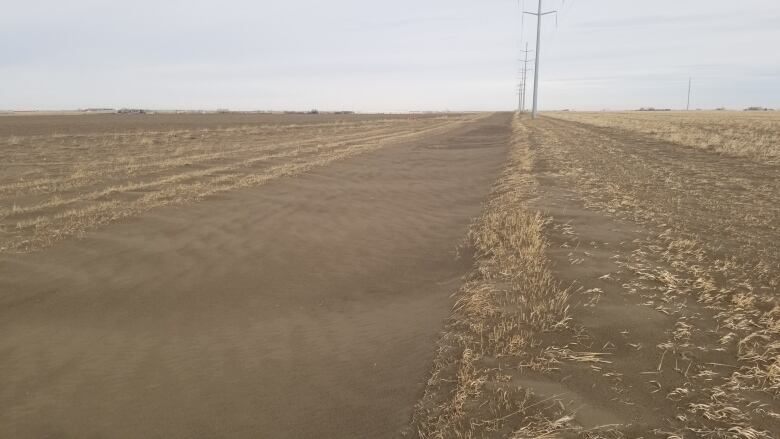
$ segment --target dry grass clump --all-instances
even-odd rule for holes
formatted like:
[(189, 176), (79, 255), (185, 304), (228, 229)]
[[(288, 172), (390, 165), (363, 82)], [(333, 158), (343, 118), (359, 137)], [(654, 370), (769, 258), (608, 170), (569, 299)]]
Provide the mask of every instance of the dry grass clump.
[(527, 148), (524, 127), (515, 121), (511, 159), (482, 215), (472, 226), (466, 244), (474, 253), (476, 260), (475, 268), (458, 294), (458, 298), (441, 340), (424, 396), (416, 407), (413, 418), (414, 432), (422, 438), (469, 438), (501, 436), (517, 438), (543, 437), (566, 430), (578, 431), (571, 413), (561, 401), (561, 395), (541, 398), (517, 383), (515, 377), (525, 372), (544, 373), (554, 371), (568, 356), (585, 355), (551, 345), (546, 335), (570, 332), (570, 292), (554, 279), (545, 252), (548, 245), (543, 233), (549, 222), (546, 217), (528, 207), (527, 202), (534, 195), (535, 181), (530, 172), (532, 154)]
[(602, 127), (616, 128), (635, 132), (661, 140), (692, 147), (715, 151), (728, 155), (746, 157), (759, 161), (780, 162), (780, 113), (770, 112), (763, 113), (712, 111), (676, 112), (560, 112), (546, 113), (552, 117)]
[(380, 119), (343, 121), (305, 125), (267, 125), (209, 129), (81, 135), (27, 136), (0, 140), (5, 160), (0, 166), (0, 252), (23, 252), (42, 248), (69, 236), (79, 236), (90, 229), (164, 205), (191, 202), (219, 192), (261, 184), (279, 177), (295, 175), (326, 164), (390, 144), (452, 128), (480, 116), (470, 115), (436, 117), (417, 119)]

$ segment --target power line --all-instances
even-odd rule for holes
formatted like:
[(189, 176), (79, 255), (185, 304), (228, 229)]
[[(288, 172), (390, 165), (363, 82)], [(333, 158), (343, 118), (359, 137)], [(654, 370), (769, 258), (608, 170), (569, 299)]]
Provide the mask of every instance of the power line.
[(518, 0), (518, 6), (520, 7), (521, 15), (520, 39), (521, 47), (525, 36), (524, 31), (524, 20), (525, 14), (523, 13), (525, 10), (525, 0), (522, 0), (522, 5), (520, 2), (521, 0)]
[(524, 58), (521, 62), (523, 63), (522, 74), (522, 82), (519, 88), (519, 106), (518, 108), (521, 113), (525, 111), (526, 86), (527, 80), (528, 62), (534, 61), (528, 59), (528, 53), (531, 52), (528, 48), (528, 44), (526, 41), (525, 46), (525, 50), (521, 50), (524, 54)]
[(525, 40), (524, 24), (525, 18), (525, 0), (517, 0), (517, 4), (521, 12), (520, 43), (521, 50), (519, 50), (525, 57), (518, 60), (522, 63), (522, 68), (520, 69), (518, 81), (520, 82), (518, 86), (518, 112), (525, 112), (525, 99), (526, 95), (527, 73), (528, 53), (530, 52), (528, 49), (528, 41), (525, 42), (525, 50), (522, 50), (524, 40)]
[(569, 15), (569, 13), (572, 9), (574, 4), (574, 0), (569, 0), (568, 5), (566, 0), (562, 0), (561, 8), (560, 13), (561, 17), (560, 17), (562, 22), (565, 22), (567, 18)]
[(537, 34), (535, 56), (534, 82), (533, 106), (532, 111), (532, 118), (536, 118), (538, 114), (538, 93), (539, 71), (541, 36), (541, 28), (542, 16), (558, 12), (554, 10), (542, 13), (542, 0), (538, 0), (538, 9), (536, 13), (533, 13), (524, 11), (524, 14), (534, 15), (537, 16)]

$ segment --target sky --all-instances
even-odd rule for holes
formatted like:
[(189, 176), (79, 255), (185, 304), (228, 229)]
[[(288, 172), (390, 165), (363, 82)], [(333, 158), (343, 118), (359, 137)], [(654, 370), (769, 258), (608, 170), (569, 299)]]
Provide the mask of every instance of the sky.
[[(414, 111), (510, 110), (516, 108), (521, 51), (526, 41), (533, 50), (536, 36), (535, 17), (521, 14), (521, 8), (537, 10), (537, 0), (401, 0), (378, 2), (359, 0), (275, 0), (167, 1), (53, 0), (0, 0), (0, 110), (59, 110), (96, 107), (170, 109)], [(543, 0), (543, 9), (560, 11), (542, 18), (539, 94), (539, 109), (633, 109), (641, 107), (685, 108), (689, 76), (693, 78), (691, 108), (780, 107), (780, 0)]]

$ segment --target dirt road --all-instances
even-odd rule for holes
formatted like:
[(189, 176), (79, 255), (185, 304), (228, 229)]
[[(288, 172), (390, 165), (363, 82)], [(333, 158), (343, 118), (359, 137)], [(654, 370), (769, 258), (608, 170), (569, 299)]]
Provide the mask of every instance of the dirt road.
[(508, 141), (510, 114), (497, 114), (443, 134), (392, 145), (294, 177), (278, 179), (264, 186), (223, 193), (196, 204), (160, 208), (89, 234), (85, 239), (64, 241), (47, 250), (23, 256), (0, 255), (0, 437), (179, 437), (370, 438), (393, 437), (406, 423), (428, 375), (437, 334), (452, 304), (450, 297), (471, 265), (469, 257), (456, 259), (455, 250), (502, 167)]

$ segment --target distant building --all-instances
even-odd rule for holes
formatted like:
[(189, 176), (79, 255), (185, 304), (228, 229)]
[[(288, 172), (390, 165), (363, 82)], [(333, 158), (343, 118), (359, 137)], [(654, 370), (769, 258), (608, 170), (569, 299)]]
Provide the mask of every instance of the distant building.
[(122, 114), (146, 114), (148, 110), (141, 109), (137, 109), (123, 108), (119, 110), (118, 109), (117, 113)]

